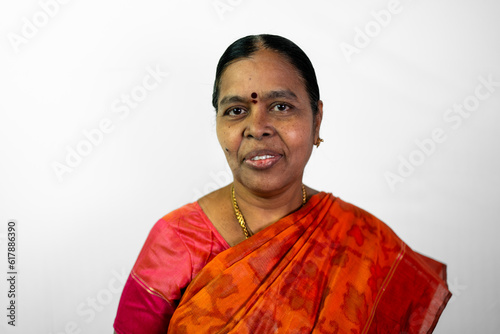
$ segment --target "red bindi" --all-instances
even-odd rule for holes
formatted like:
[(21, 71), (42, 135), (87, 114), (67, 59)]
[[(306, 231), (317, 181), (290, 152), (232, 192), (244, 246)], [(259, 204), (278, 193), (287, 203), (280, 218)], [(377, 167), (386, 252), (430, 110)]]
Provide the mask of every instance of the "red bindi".
[(253, 92), (251, 95), (252, 100), (253, 98), (252, 103), (256, 104), (257, 102), (257, 100), (255, 100), (257, 97), (258, 96), (257, 93)]

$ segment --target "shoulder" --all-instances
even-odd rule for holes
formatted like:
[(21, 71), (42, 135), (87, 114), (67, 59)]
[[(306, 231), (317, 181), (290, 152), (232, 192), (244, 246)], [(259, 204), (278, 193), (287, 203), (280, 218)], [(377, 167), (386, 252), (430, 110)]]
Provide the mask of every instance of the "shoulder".
[(179, 208), (167, 214), (158, 220), (153, 226), (150, 231), (139, 256), (136, 266), (144, 257), (148, 257), (151, 254), (158, 255), (162, 258), (165, 258), (164, 254), (186, 252), (187, 248), (183, 240), (183, 234), (189, 234), (189, 230), (194, 230), (201, 227), (203, 228), (206, 224), (197, 208), (196, 203), (190, 203)]
[(180, 223), (188, 221), (191, 223), (199, 225), (206, 225), (206, 222), (203, 216), (203, 212), (197, 202), (193, 202), (185, 205), (179, 208), (172, 211), (165, 215), (157, 221), (153, 228), (160, 230), (177, 226)]
[(392, 244), (401, 244), (402, 241), (388, 225), (371, 213), (351, 203), (345, 201), (337, 197), (332, 196), (334, 202), (331, 208), (331, 212), (341, 224), (346, 232), (347, 236), (353, 237), (358, 240), (356, 241), (369, 239), (376, 243), (384, 242), (388, 242)]
[(177, 291), (187, 284), (206, 263), (219, 253), (227, 248), (214, 231), (213, 227), (208, 219), (204, 214), (197, 202), (194, 202), (183, 206), (165, 215), (154, 224), (141, 250), (133, 268), (133, 273), (143, 281), (148, 286), (164, 292), (168, 299), (172, 300), (171, 292), (166, 291)]
[(379, 220), (376, 217), (367, 211), (357, 206), (338, 197), (335, 198), (335, 203), (334, 203), (338, 210), (344, 213), (352, 215), (356, 218), (361, 219), (368, 219), (372, 220), (375, 219)]
[(151, 229), (148, 239), (154, 238), (152, 239), (160, 238), (158, 239), (171, 238), (175, 236), (181, 238), (184, 236), (188, 236), (193, 233), (199, 233), (204, 231), (208, 233), (212, 232), (211, 223), (197, 202), (193, 202), (185, 205), (167, 214), (158, 220)]
[(156, 257), (163, 260), (174, 257), (181, 258), (189, 257), (189, 260), (194, 260), (192, 254), (210, 253), (215, 250), (222, 251), (225, 247), (223, 242), (216, 232), (215, 229), (196, 201), (185, 205), (167, 214), (158, 220), (151, 229), (142, 249), (136, 264), (141, 262), (142, 259), (149, 257)]
[(354, 223), (359, 223), (359, 221), (367, 222), (365, 223), (373, 225), (385, 224), (374, 215), (367, 211), (349, 202), (347, 202), (338, 197), (335, 197), (334, 200), (333, 210), (338, 214), (344, 216), (350, 221)]

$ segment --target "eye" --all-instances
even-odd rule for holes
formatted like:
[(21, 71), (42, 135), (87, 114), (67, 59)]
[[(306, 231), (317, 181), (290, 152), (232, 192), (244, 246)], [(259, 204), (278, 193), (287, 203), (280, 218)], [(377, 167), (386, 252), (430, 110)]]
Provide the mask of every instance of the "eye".
[(282, 112), (286, 112), (290, 110), (293, 107), (285, 103), (276, 103), (278, 104), (274, 104), (271, 109), (274, 111)]
[(246, 110), (240, 107), (232, 107), (228, 109), (224, 112), (224, 115), (235, 116), (239, 116), (247, 112), (246, 111)]

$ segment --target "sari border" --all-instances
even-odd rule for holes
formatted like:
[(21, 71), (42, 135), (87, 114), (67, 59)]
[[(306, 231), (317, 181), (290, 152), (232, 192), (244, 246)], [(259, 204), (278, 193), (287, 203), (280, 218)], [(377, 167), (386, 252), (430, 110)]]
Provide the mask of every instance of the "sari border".
[(370, 315), (361, 334), (366, 334), (370, 327), (373, 321), (379, 303), (381, 299), (397, 268), (401, 262), (406, 252), (406, 246), (404, 242), (401, 242), (402, 248), (393, 263), (389, 272), (384, 281), (376, 298)]
[[(437, 325), (438, 322), (441, 315), (452, 296), (452, 293), (448, 290), (447, 285), (443, 286), (444, 285), (439, 285), (439, 289), (438, 287), (439, 292), (443, 292), (447, 291), (447, 293), (440, 304), (436, 302), (436, 304), (440, 305), (436, 308), (436, 313), (432, 322), (429, 328), (428, 329), (428, 333), (432, 333)], [(434, 297), (439, 294), (437, 290), (434, 295), (431, 303), (433, 303), (435, 299)], [(446, 271), (446, 265), (442, 264), (445, 266), (445, 273)]]
[(164, 300), (172, 306), (175, 307), (175, 304), (163, 295), (162, 293), (155, 289), (150, 287), (133, 271), (132, 270), (130, 276), (147, 292), (152, 295), (159, 297)]

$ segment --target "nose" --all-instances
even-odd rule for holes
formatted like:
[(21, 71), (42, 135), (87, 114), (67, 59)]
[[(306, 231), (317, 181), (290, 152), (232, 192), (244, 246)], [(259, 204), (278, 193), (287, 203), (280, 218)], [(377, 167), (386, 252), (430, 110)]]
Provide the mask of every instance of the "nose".
[(254, 105), (246, 119), (246, 124), (243, 136), (247, 138), (261, 140), (265, 137), (270, 137), (274, 135), (276, 131), (273, 124), (272, 118), (264, 106)]

